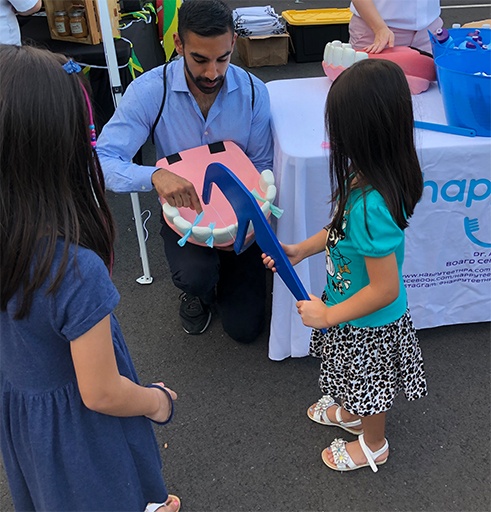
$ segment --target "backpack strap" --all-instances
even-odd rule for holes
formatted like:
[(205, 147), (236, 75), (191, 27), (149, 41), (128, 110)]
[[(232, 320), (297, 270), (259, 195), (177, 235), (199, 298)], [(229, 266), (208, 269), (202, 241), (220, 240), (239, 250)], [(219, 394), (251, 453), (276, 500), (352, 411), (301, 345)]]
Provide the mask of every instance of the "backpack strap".
[[(163, 111), (166, 99), (167, 86), (166, 77), (167, 65), (170, 63), (168, 62), (164, 64), (163, 71), (163, 92), (162, 101), (156, 118), (154, 122), (150, 132), (152, 143), (155, 144), (154, 136), (156, 127), (159, 121)], [(246, 70), (244, 70), (247, 74), (250, 82), (251, 92), (251, 109), (254, 110), (255, 102), (255, 89), (252, 76), (250, 72)]]
[(151, 129), (151, 132), (150, 132), (152, 143), (155, 144), (155, 141), (154, 136), (156, 127), (159, 121), (163, 111), (166, 99), (167, 85), (166, 79), (167, 65), (170, 63), (168, 62), (164, 64), (163, 69), (163, 94), (161, 103), (159, 111)]
[(253, 81), (251, 73), (249, 71), (245, 70), (249, 78), (251, 89), (251, 107), (252, 111), (254, 110), (255, 102), (255, 90)]

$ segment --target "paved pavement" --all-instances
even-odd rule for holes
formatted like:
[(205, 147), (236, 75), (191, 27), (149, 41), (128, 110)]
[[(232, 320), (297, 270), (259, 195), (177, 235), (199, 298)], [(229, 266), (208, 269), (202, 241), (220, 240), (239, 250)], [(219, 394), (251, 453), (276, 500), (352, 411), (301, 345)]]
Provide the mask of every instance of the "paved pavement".
[[(118, 224), (119, 238), (116, 253), (114, 280), (122, 296), (117, 312), (142, 383), (162, 379), (179, 393), (175, 418), (169, 426), (156, 429), (165, 467), (164, 473), (170, 491), (182, 497), (182, 511), (193, 512), (379, 511), (483, 512), (491, 509), (490, 490), (490, 333), (490, 323), (449, 326), (419, 331), (428, 379), (429, 396), (411, 404), (400, 397), (387, 418), (387, 436), (391, 445), (390, 460), (376, 475), (367, 469), (345, 474), (338, 474), (326, 468), (319, 457), (322, 449), (345, 432), (313, 423), (306, 416), (306, 408), (318, 398), (318, 361), (309, 357), (275, 362), (267, 358), (268, 331), (251, 345), (237, 344), (224, 334), (218, 318), (214, 318), (208, 331), (201, 336), (191, 337), (182, 332), (177, 315), (179, 291), (172, 286), (159, 233), (159, 207), (154, 193), (140, 194), (142, 209), (152, 213), (147, 223), (149, 260), (154, 281), (152, 285), (139, 285), (135, 281), (142, 273), (129, 195), (108, 194)], [(250, 69), (264, 80), (323, 75), (319, 63), (296, 64), (291, 59), (286, 66)], [(489, 18), (489, 8), (443, 10), (445, 24)], [(279, 12), (289, 9), (324, 8), (328, 3), (313, 0), (300, 3), (278, 0), (270, 3)], [(4, 473), (0, 467), (0, 511), (11, 511), (12, 505)], [(229, 2), (233, 7), (260, 4), (250, 0)], [(328, 7), (345, 7), (349, 2), (331, 1)], [(463, 3), (449, 0), (442, 5)], [(145, 156), (150, 162), (153, 158), (150, 151)]]

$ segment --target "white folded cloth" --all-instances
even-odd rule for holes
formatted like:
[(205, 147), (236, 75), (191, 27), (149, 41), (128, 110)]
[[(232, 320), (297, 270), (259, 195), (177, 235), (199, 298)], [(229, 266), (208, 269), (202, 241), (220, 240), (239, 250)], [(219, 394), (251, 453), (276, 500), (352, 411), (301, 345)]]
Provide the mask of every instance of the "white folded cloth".
[(237, 8), (233, 11), (233, 15), (235, 30), (239, 36), (269, 35), (286, 33), (286, 29), (281, 17), (275, 13), (274, 8), (268, 5), (268, 6), (249, 7)]

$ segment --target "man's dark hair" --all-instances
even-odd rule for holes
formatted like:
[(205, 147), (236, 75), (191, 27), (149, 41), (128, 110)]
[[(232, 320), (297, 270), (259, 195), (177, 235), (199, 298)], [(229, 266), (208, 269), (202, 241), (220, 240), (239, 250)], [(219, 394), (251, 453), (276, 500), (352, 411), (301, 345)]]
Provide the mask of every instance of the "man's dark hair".
[(234, 26), (232, 12), (229, 6), (220, 0), (185, 0), (182, 4), (178, 11), (178, 34), (181, 41), (184, 45), (184, 37), (187, 32), (192, 32), (203, 37), (209, 37), (218, 36), (229, 32), (234, 33)]

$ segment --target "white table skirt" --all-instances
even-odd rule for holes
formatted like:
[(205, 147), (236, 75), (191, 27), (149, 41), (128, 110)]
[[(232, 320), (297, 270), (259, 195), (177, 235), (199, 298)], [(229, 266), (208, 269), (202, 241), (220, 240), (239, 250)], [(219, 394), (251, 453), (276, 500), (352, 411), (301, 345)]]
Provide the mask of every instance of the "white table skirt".
[[(425, 181), (424, 194), (407, 229), (404, 275), (412, 317), (417, 328), (491, 320), (491, 139), (484, 137), (471, 138), (418, 129), (414, 134)], [(277, 205), (285, 211), (277, 223), (277, 237), (284, 243), (299, 242), (314, 234), (329, 222), (330, 194), (328, 167), (328, 151), (325, 147), (324, 104), (331, 82), (327, 77), (272, 81), (267, 84), (271, 100), (275, 153), (274, 171), (278, 188)], [(295, 300), (276, 274), (274, 280), (269, 357), (274, 360), (308, 355), (310, 328), (304, 327), (295, 307)], [(446, 125), (441, 95), (435, 82), (427, 92), (412, 97), (415, 119)], [(324, 255), (320, 254), (300, 263), (295, 268), (307, 290), (320, 297), (326, 278)]]

